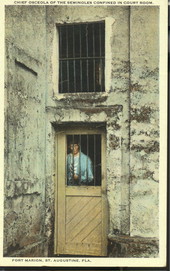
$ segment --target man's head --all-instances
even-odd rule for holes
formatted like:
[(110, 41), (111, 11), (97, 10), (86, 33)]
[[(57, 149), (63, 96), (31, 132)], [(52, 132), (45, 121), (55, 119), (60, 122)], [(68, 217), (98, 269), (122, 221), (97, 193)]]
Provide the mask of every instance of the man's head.
[(69, 147), (71, 151), (74, 155), (77, 155), (79, 153), (80, 147), (79, 140), (75, 137), (74, 139), (69, 142)]
[(79, 153), (79, 144), (75, 143), (74, 144), (70, 144), (70, 148), (73, 154), (76, 155)]

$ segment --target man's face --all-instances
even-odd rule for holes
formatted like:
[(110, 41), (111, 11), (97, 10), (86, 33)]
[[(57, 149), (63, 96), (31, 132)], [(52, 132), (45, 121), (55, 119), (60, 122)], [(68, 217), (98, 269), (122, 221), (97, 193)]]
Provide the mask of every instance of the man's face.
[(71, 143), (70, 148), (74, 155), (78, 154), (79, 152), (79, 148), (78, 144), (72, 144)]

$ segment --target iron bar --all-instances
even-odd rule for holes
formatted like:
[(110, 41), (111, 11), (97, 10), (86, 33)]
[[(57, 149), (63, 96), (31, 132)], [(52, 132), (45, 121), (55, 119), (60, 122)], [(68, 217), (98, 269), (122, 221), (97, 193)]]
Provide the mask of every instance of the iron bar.
[(62, 54), (62, 32), (61, 34), (62, 31), (60, 27), (59, 29), (59, 54), (61, 58)]
[(73, 172), (72, 176), (73, 180), (73, 185), (74, 183), (74, 135), (72, 136), (73, 140), (72, 143), (71, 141), (73, 148), (72, 152), (73, 164)]
[(94, 28), (94, 23), (93, 26), (93, 81), (94, 93), (96, 90), (96, 85), (95, 70), (95, 65), (96, 67), (95, 62), (95, 58), (94, 60), (95, 52), (95, 43)]
[(60, 61), (60, 80), (61, 88), (60, 86), (61, 92), (62, 94), (63, 90), (63, 77), (62, 79), (63, 70), (62, 72), (63, 66), (62, 68), (63, 64), (62, 66), (62, 61)]
[(81, 133), (79, 136), (80, 140), (79, 141), (79, 184), (80, 184), (82, 179), (81, 172)]
[(68, 54), (68, 45), (69, 41), (68, 36), (68, 27), (66, 27), (66, 44), (67, 48), (66, 48), (67, 62), (67, 92), (69, 92), (69, 81), (70, 83), (69, 76), (69, 69)]
[(86, 164), (86, 170), (87, 172), (86, 171), (87, 175), (87, 182), (88, 180), (88, 163), (89, 149), (89, 137), (87, 134), (87, 158), (86, 162), (87, 166)]
[(100, 90), (102, 93), (102, 61), (100, 58), (99, 72), (99, 80)]
[(80, 87), (82, 93), (82, 42), (81, 44), (82, 39), (81, 34), (81, 25), (79, 26), (80, 36), (80, 59), (79, 57), (80, 61)]
[(99, 24), (99, 47), (100, 57), (102, 56), (102, 52), (101, 43), (102, 45), (101, 36), (101, 24)]
[(76, 77), (75, 62), (75, 37), (74, 24), (73, 27), (73, 60), (74, 58), (73, 63), (74, 77), (74, 90), (76, 93)]
[(89, 79), (88, 64), (88, 58), (87, 60), (88, 56), (88, 27), (86, 24), (86, 58), (87, 56), (86, 61), (86, 68), (87, 74), (86, 72), (87, 78), (87, 91), (89, 91)]
[(100, 57), (95, 56), (93, 57), (77, 57), (73, 58), (75, 57), (64, 58), (60, 58), (61, 61), (68, 60), (86, 60), (89, 59), (87, 60), (93, 59), (91, 60), (96, 59), (100, 59), (98, 60), (106, 58), (102, 56), (101, 57), (99, 56)]
[[(102, 91), (102, 78), (101, 69), (102, 67), (101, 58), (100, 58), (99, 71), (99, 81), (100, 91)], [(101, 24), (99, 24), (99, 45), (100, 43), (99, 48), (100, 57), (101, 57), (102, 53), (101, 42), (102, 44), (101, 37)]]
[[(63, 91), (63, 85), (62, 80), (63, 82), (62, 75), (63, 74), (62, 67), (62, 63), (60, 60), (59, 64), (60, 62), (60, 80), (61, 84), (60, 88), (61, 90), (61, 94)], [(62, 57), (62, 40), (61, 27), (59, 30), (59, 40), (60, 44), (59, 53)]]
[(93, 162), (94, 166), (94, 187), (96, 184), (96, 135), (94, 135), (94, 164)]

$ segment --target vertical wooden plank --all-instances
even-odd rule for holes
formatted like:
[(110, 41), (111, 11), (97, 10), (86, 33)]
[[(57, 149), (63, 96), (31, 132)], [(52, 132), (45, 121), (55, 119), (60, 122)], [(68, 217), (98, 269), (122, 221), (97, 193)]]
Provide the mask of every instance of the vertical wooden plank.
[(58, 163), (57, 174), (58, 187), (57, 185), (58, 196), (58, 200), (57, 204), (58, 206), (57, 225), (58, 229), (57, 231), (58, 235), (57, 250), (57, 254), (64, 254), (65, 252), (65, 186), (66, 178), (65, 174), (66, 162), (66, 145), (65, 134), (61, 133), (63, 134), (58, 134), (57, 139), (58, 143), (57, 156)]
[(107, 236), (108, 218), (108, 214), (106, 188), (106, 136), (104, 132), (102, 132), (101, 139), (101, 148), (102, 160), (101, 158), (102, 164), (102, 182), (101, 189), (102, 207), (101, 205), (102, 211), (102, 222), (101, 220), (102, 226), (102, 241), (101, 252), (101, 256), (107, 256)]

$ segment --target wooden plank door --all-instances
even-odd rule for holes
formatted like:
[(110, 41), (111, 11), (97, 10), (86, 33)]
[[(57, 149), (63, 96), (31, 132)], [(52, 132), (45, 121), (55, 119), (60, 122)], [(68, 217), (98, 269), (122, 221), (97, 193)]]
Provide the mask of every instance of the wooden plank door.
[(56, 212), (55, 235), (55, 254), (66, 255), (80, 255), (107, 256), (107, 214), (105, 168), (105, 133), (97, 130), (91, 130), (90, 133), (101, 134), (101, 176), (101, 185), (95, 186), (82, 185), (80, 186), (68, 186), (66, 179), (66, 160), (67, 152), (66, 135), (72, 133), (83, 134), (87, 133), (87, 130), (83, 130), (69, 131), (68, 129), (65, 131), (59, 132), (56, 137), (56, 159), (57, 176), (56, 185)]

